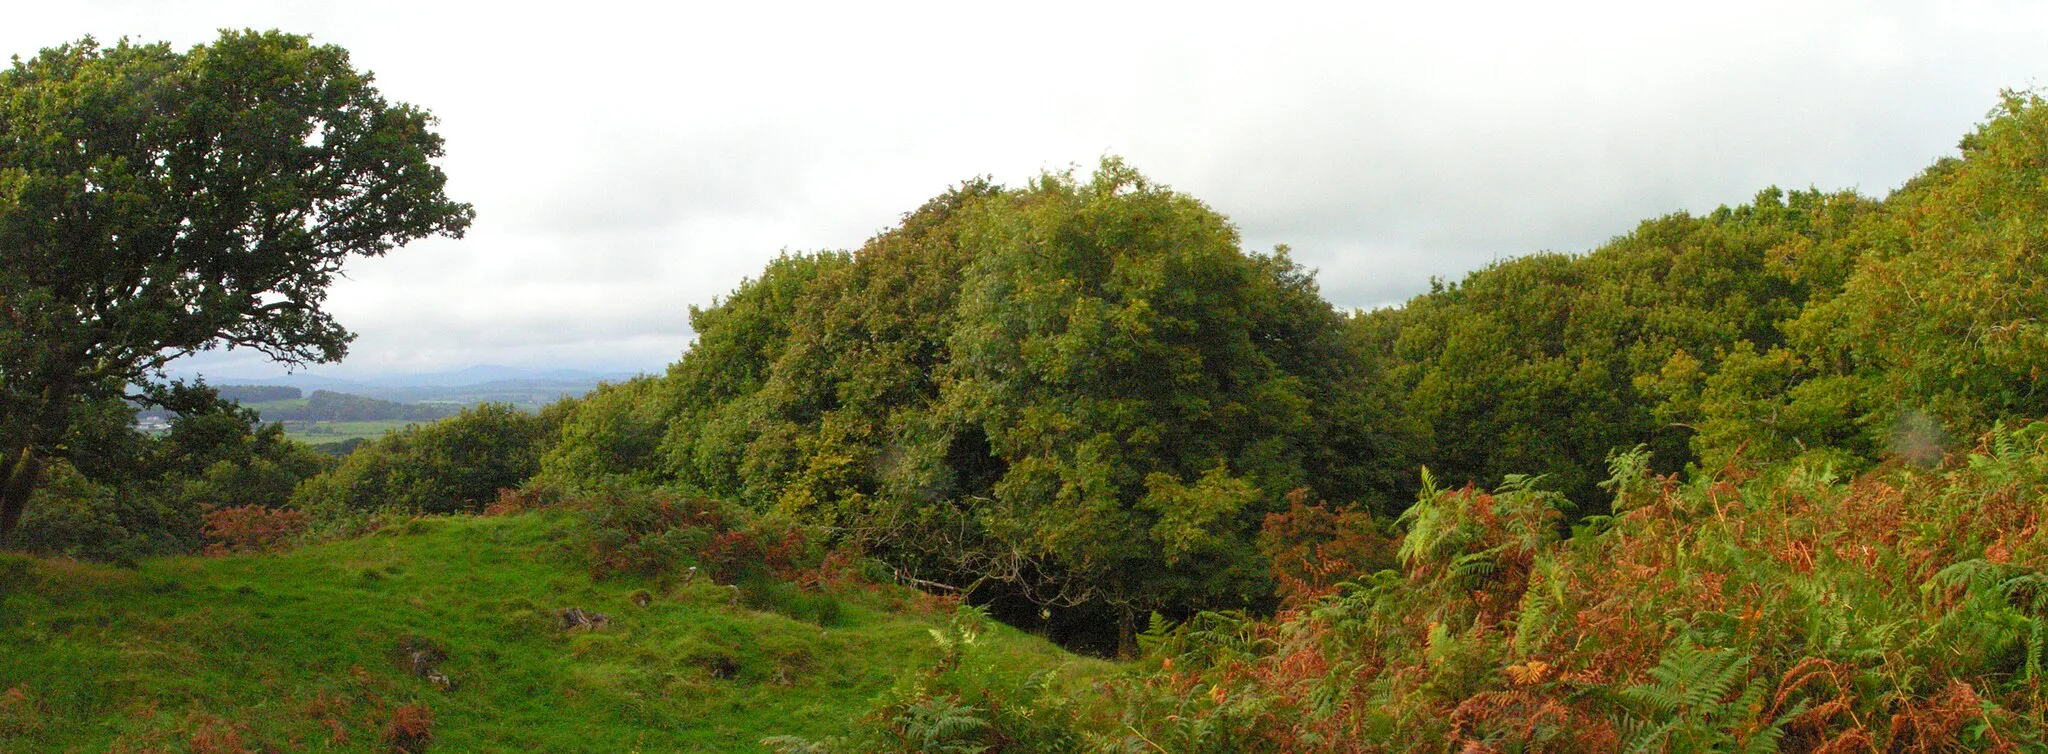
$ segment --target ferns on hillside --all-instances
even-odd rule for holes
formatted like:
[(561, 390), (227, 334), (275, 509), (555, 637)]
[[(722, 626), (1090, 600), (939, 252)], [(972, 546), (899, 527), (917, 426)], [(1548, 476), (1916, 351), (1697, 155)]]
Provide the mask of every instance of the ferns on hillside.
[(1767, 706), (1767, 686), (1749, 673), (1753, 659), (1736, 650), (1702, 648), (1683, 639), (1668, 649), (1659, 664), (1648, 672), (1655, 683), (1632, 685), (1617, 692), (1629, 713), (1619, 724), (1625, 736), (1625, 750), (1632, 753), (1705, 751), (1755, 753), (1775, 752), (1786, 731), (1786, 724), (1804, 710), (1803, 702), (1781, 712)]
[(2040, 677), (2048, 645), (2048, 511), (2048, 429), (1997, 432), (1960, 466), (1932, 471), (1904, 464), (1843, 481), (1828, 462), (1751, 472), (1737, 467), (1684, 484), (1650, 474), (1641, 455), (1621, 454), (1611, 464), (1616, 516), (1558, 539), (1554, 499), (1520, 478), (1492, 492), (1440, 489), (1428, 478), (1398, 548), (1403, 569), (1364, 575), (1269, 622), (1216, 614), (1148, 631), (1150, 671), (1118, 687), (1127, 734), (1192, 751), (1225, 751), (1224, 744), (1267, 751), (1675, 752), (1718, 751), (2016, 750), (2042, 744), (2048, 689)]

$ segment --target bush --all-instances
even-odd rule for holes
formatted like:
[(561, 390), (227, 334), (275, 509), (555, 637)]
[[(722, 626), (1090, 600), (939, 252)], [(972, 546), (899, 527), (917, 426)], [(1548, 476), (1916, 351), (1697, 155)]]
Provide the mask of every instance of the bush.
[(127, 564), (143, 557), (194, 552), (205, 546), (203, 513), (217, 508), (248, 506), (279, 507), (288, 503), (299, 483), (333, 462), (286, 438), (279, 425), (262, 425), (254, 413), (212, 401), (212, 393), (202, 387), (188, 391), (167, 434), (147, 437), (133, 428), (135, 410), (125, 404), (96, 407), (90, 421), (73, 430), (67, 459), (52, 459), (16, 533), (16, 544), (28, 551)]
[(100, 561), (126, 563), (148, 556), (195, 551), (202, 543), (200, 506), (193, 499), (176, 493), (173, 483), (161, 482), (102, 483), (88, 478), (67, 462), (52, 461), (46, 472), (44, 484), (34, 493), (16, 535), (15, 545), (26, 551)]
[(296, 505), (323, 518), (339, 516), (342, 512), (391, 508), (418, 513), (479, 512), (497, 498), (501, 490), (520, 486), (539, 469), (538, 460), (547, 432), (544, 422), (507, 404), (483, 404), (436, 423), (389, 434), (348, 454), (337, 467), (306, 481), (293, 496)]
[(1323, 503), (1308, 504), (1309, 492), (1302, 488), (1288, 495), (1290, 510), (1267, 514), (1258, 542), (1261, 553), (1270, 560), (1278, 595), (1287, 605), (1300, 605), (1334, 592), (1339, 584), (1394, 565), (1392, 544), (1368, 511), (1354, 506), (1335, 511)]
[(606, 384), (566, 407), (556, 442), (540, 460), (541, 475), (552, 483), (581, 486), (616, 478), (641, 483), (655, 482), (659, 446), (666, 428), (662, 414), (666, 402), (659, 393), (665, 385), (651, 377), (641, 377), (624, 383)]
[(207, 554), (220, 555), (231, 553), (266, 552), (280, 550), (306, 531), (308, 516), (303, 511), (249, 505), (216, 509), (205, 515), (205, 536), (209, 543)]
[(719, 582), (729, 584), (766, 579), (797, 580), (818, 569), (823, 559), (811, 539), (795, 528), (770, 521), (747, 521), (727, 503), (707, 498), (679, 495), (662, 489), (610, 484), (571, 502), (583, 518), (585, 542), (594, 578), (629, 576), (660, 578), (679, 574), (685, 567), (698, 566)]
[(715, 536), (728, 530), (730, 516), (723, 503), (703, 498), (683, 497), (659, 490), (610, 485), (578, 501), (593, 579), (626, 576), (657, 578), (673, 575), (691, 564), (703, 565), (699, 555)]

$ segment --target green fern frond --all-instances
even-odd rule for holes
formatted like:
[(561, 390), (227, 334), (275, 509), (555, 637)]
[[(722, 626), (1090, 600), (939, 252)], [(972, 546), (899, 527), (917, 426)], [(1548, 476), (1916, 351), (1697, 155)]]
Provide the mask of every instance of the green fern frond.
[(1668, 648), (1658, 665), (1648, 672), (1654, 683), (1633, 685), (1620, 691), (1618, 697), (1632, 713), (1617, 726), (1625, 735), (1626, 751), (1658, 752), (1695, 751), (1772, 751), (1795, 712), (1785, 713), (1761, 724), (1753, 719), (1764, 709), (1768, 687), (1760, 680), (1749, 677), (1752, 658), (1736, 650), (1703, 648), (1684, 639)]

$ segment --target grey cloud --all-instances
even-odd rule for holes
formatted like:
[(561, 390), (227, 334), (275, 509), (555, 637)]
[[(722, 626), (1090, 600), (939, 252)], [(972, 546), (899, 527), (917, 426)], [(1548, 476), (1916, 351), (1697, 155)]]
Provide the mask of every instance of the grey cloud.
[(442, 118), (451, 195), (476, 204), (480, 217), (466, 240), (424, 242), (356, 265), (334, 289), (332, 311), (360, 335), (347, 369), (441, 369), (473, 363), (624, 364), (658, 370), (687, 344), (686, 308), (726, 293), (782, 249), (852, 248), (954, 182), (985, 173), (1011, 184), (1110, 152), (1233, 217), (1251, 247), (1288, 243), (1339, 306), (1391, 304), (1499, 258), (1543, 250), (1585, 251), (1653, 216), (1746, 202), (1763, 186), (1853, 188), (1879, 196), (1952, 148), (2005, 87), (2031, 86), (2048, 76), (2048, 6), (2005, 2), (1731, 2), (1698, 9), (1639, 3), (1280, 4), (1224, 12), (1079, 2), (1010, 7), (592, 3), (471, 10), (465, 6), (367, 0), (344, 7), (242, 2), (42, 4), (10, 16), (0, 46), (22, 54), (84, 34), (201, 43), (221, 27), (283, 27), (347, 46), (392, 98), (427, 106)]

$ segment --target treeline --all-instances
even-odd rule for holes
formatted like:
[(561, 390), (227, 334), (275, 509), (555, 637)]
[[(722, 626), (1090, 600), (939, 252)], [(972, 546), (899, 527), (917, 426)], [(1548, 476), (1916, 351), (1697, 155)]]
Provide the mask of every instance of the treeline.
[(1093, 175), (1049, 174), (1017, 189), (970, 181), (934, 199), (855, 251), (786, 255), (690, 319), (698, 340), (665, 375), (607, 386), (531, 417), (488, 406), (372, 444), (267, 502), (329, 512), (481, 510), (501, 488), (649, 489), (722, 500), (878, 562), (905, 580), (959, 590), (1000, 617), (1079, 646), (1127, 652), (1152, 613), (1176, 620), (1223, 608), (1263, 614), (1399, 561), (1419, 522), (1395, 523), (1416, 501), (1465, 487), (1541, 490), (1557, 514), (1540, 517), (1555, 535), (1614, 520), (1611, 458), (1642, 458), (1643, 472), (1697, 479), (1791, 463), (1848, 476), (1892, 462), (1937, 464), (1997, 425), (2043, 416), (2042, 333), (2048, 115), (2039, 97), (2015, 93), (1949, 157), (1888, 196), (1765, 189), (1748, 205), (1657, 218), (1584, 255), (1544, 254), (1498, 263), (1388, 310), (1337, 311), (1285, 249), (1248, 252), (1224, 216), (1109, 159)]
[(1285, 601), (1271, 617), (1214, 609), (1150, 625), (1140, 671), (1075, 704), (958, 663), (898, 687), (845, 737), (770, 742), (785, 753), (959, 749), (1138, 752), (2037, 751), (2048, 747), (2048, 597), (2048, 433), (2042, 320), (2048, 308), (2048, 102), (2014, 93), (1949, 157), (1886, 197), (1766, 190), (1747, 206), (1658, 218), (1586, 255), (1540, 255), (1497, 264), (1394, 308), (1351, 320), (1409, 429), (1404, 446), (1423, 466), (1404, 480), (1415, 501), (1392, 523), (1304, 499), (1265, 518), (1259, 542)]
[(2042, 104), (2032, 95), (2010, 95), (1988, 123), (1962, 141), (1960, 158), (1945, 158), (1882, 201), (1844, 193), (1763, 191), (1751, 205), (1646, 221), (1636, 231), (1584, 256), (1540, 255), (1503, 262), (1367, 319), (1409, 414), (1429, 430), (1423, 456), (1441, 477), (1495, 484), (1510, 473), (1544, 473), (1580, 507), (1600, 506), (1604, 457), (1640, 444), (1651, 448), (1661, 470), (1767, 464), (1806, 456), (1851, 473), (1895, 455), (1931, 464), (2002, 420), (2048, 416), (2040, 363), (2048, 295), (2037, 275), (2048, 199), (2038, 184), (2044, 159)]
[(1334, 310), (1284, 249), (1247, 254), (1229, 222), (1205, 204), (1152, 183), (1111, 159), (1089, 179), (1050, 174), (1018, 190), (973, 181), (938, 197), (853, 253), (787, 255), (714, 306), (691, 311), (697, 343), (667, 375), (595, 392), (566, 417), (560, 443), (543, 458), (543, 477), (572, 487), (621, 478), (741, 502), (753, 510), (814, 526), (919, 580), (955, 585), (1016, 623), (1045, 626), (1060, 638), (1126, 648), (1149, 611), (1270, 605), (1272, 583), (1257, 543), (1261, 522), (1293, 490), (1393, 511), (1396, 482), (1414, 462), (1396, 398), (1350, 316)]
[(366, 421), (397, 420), (430, 421), (454, 415), (461, 407), (446, 404), (404, 403), (324, 390), (315, 390), (305, 398), (303, 407), (286, 406), (266, 408), (260, 412), (265, 421)]
[(381, 513), (450, 513), (479, 511), (503, 490), (524, 485), (538, 472), (539, 455), (560, 422), (559, 406), (536, 416), (506, 404), (480, 404), (433, 423), (405, 427), (374, 440), (349, 442), (340, 457), (286, 438), (282, 424), (266, 422), (253, 411), (220, 399), (211, 388), (186, 386), (178, 401), (186, 410), (173, 414), (168, 431), (155, 436), (135, 431), (135, 408), (124, 402), (105, 403), (72, 430), (73, 458), (51, 463), (47, 485), (37, 491), (18, 533), (18, 544), (29, 551), (115, 561), (200, 551), (217, 516), (233, 519), (242, 510), (294, 511), (312, 516), (315, 537), (356, 533)]
[[(326, 390), (314, 390), (309, 396), (294, 386), (225, 385), (206, 388), (221, 401), (242, 404), (276, 404), (253, 409), (262, 421), (432, 421), (455, 415), (462, 407), (449, 403), (411, 403), (386, 400)], [(138, 409), (138, 416), (168, 418), (178, 412), (163, 408)]]
[(298, 400), (303, 397), (303, 392), (298, 387), (255, 385), (224, 385), (216, 387), (217, 395), (223, 400), (245, 403), (260, 403)]
[(168, 431), (156, 436), (135, 430), (135, 407), (121, 400), (98, 404), (92, 414), (73, 424), (67, 441), (73, 452), (70, 459), (52, 461), (17, 534), (17, 543), (32, 551), (127, 563), (141, 557), (196, 552), (203, 547), (206, 514), (219, 510), (252, 506), (276, 509), (290, 507), (298, 485), (333, 465), (333, 459), (286, 438), (280, 424), (263, 425), (254, 413), (217, 399), (209, 388), (182, 392)]
[(1933, 464), (2000, 422), (2042, 417), (2042, 282), (2044, 111), (2037, 96), (2014, 93), (1949, 157), (1882, 200), (1845, 192), (1763, 190), (1748, 205), (1657, 218), (1585, 255), (1542, 254), (1499, 263), (1387, 311), (1336, 312), (1284, 250), (1245, 252), (1225, 217), (1110, 160), (1089, 180), (1051, 174), (1017, 190), (970, 182), (936, 199), (854, 252), (787, 255), (714, 305), (691, 312), (698, 340), (666, 376), (603, 390), (567, 414), (559, 444), (543, 456), (543, 477), (571, 485), (621, 479), (739, 501), (756, 511), (807, 523), (920, 579), (961, 587), (1008, 619), (1083, 641), (1113, 624), (1125, 650), (1139, 618), (1235, 607), (1263, 611), (1276, 605), (1275, 556), (1301, 544), (1277, 540), (1269, 523), (1300, 505), (1394, 519), (1421, 493), (1424, 466), (1444, 485), (1494, 487), (1522, 474), (1559, 496), (1559, 528), (1612, 515), (1608, 458), (1642, 447), (1652, 473), (1704, 473), (1798, 461), (1853, 474), (1893, 458)]

